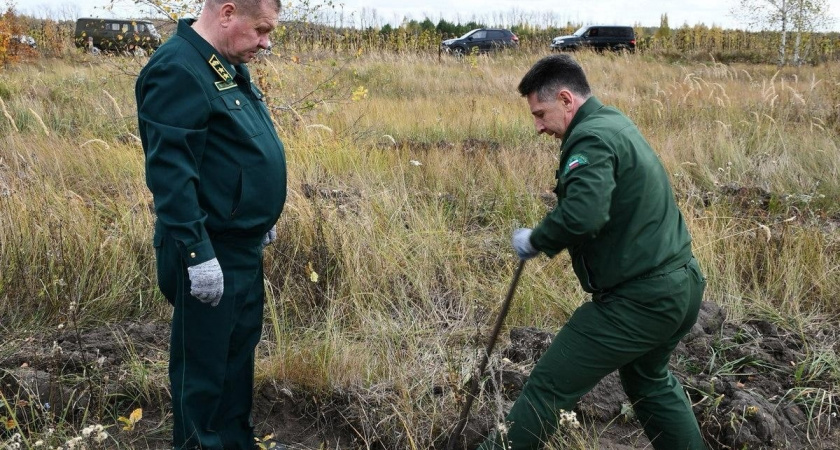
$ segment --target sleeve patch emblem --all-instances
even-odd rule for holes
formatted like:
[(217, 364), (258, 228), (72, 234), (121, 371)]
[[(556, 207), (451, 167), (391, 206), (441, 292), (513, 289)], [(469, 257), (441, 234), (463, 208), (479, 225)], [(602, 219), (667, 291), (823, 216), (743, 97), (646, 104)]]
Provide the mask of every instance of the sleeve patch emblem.
[(588, 160), (585, 156), (581, 155), (572, 155), (569, 159), (564, 170), (563, 175), (567, 174), (571, 171), (579, 167), (589, 164)]

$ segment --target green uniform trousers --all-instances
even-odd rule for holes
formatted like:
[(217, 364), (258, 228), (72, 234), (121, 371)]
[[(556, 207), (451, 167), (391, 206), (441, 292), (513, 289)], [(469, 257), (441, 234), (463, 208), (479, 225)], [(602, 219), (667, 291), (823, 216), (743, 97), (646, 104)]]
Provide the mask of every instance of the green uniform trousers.
[(525, 387), (506, 418), (509, 425), (507, 436), (491, 435), (478, 449), (541, 449), (556, 429), (558, 410), (572, 411), (580, 398), (611, 372), (618, 369), (624, 390), (655, 449), (669, 450), (706, 449), (688, 399), (679, 382), (668, 369), (671, 352), (696, 321), (706, 282), (694, 258), (688, 264), (672, 272), (624, 282), (607, 293), (594, 294), (593, 301), (580, 306), (553, 340), (549, 348), (536, 364)]
[(254, 353), (260, 337), (263, 318), (264, 290), (262, 260), (262, 247), (260, 239), (234, 242), (213, 240), (213, 246), (224, 275), (224, 294), (216, 308), (201, 302), (190, 295), (190, 283), (187, 270), (172, 239), (164, 236), (157, 249), (159, 283), (164, 294), (174, 306), (171, 330), (169, 371), (174, 418), (173, 441), (175, 449), (231, 450), (256, 448), (251, 417), (254, 371)]

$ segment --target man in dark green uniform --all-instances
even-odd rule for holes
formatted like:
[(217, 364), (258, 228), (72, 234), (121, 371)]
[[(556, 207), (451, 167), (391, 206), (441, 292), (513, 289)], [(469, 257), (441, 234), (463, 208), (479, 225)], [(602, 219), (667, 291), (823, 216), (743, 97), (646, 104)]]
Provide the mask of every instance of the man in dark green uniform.
[(691, 251), (691, 240), (661, 161), (632, 122), (615, 108), (607, 107), (593, 96), (582, 68), (568, 54), (548, 56), (537, 62), (522, 79), (517, 90), (526, 97), (538, 131), (562, 140), (559, 169), (556, 173), (558, 205), (534, 229), (520, 228), (513, 233), (513, 247), (521, 259), (530, 259), (542, 252), (551, 257), (568, 248), (575, 272), (584, 290), (592, 294), (592, 301), (579, 306), (531, 372), (530, 378), (506, 419), (510, 426), (505, 436), (496, 431), (482, 444), (481, 449), (540, 449), (556, 429), (559, 410), (572, 411), (580, 397), (593, 388), (603, 377), (618, 369), (623, 388), (655, 449), (672, 450), (701, 449), (706, 448), (689, 402), (679, 382), (667, 368), (672, 351), (696, 321), (706, 282)]
[(286, 199), (286, 172), (284, 148), (275, 131), (262, 92), (252, 83), (246, 64), (261, 50), (269, 47), (269, 34), (276, 26), (280, 10), (280, 0), (207, 0), (198, 20), (180, 20), (176, 34), (157, 50), (140, 74), (136, 84), (139, 129), (146, 158), (146, 182), (153, 195), (157, 217), (154, 234), (159, 288), (173, 306), (169, 372), (174, 416), (174, 448), (178, 449), (254, 449), (255, 443), (251, 418), (254, 354), (261, 333), (264, 295), (262, 256), (264, 247), (276, 237), (275, 225)]

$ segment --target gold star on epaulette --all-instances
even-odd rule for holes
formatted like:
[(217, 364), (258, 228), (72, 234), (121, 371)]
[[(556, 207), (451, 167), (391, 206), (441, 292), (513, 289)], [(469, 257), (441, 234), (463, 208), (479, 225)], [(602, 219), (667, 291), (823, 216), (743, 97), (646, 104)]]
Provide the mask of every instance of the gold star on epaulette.
[(233, 87), (236, 85), (231, 74), (227, 70), (215, 54), (213, 54), (208, 61), (208, 62), (214, 70), (219, 76), (223, 80), (215, 82), (216, 88), (220, 91), (228, 89)]

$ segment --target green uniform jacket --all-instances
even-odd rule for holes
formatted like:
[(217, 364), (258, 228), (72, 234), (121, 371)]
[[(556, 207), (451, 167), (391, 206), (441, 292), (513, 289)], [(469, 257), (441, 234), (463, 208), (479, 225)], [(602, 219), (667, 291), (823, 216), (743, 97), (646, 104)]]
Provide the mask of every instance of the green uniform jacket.
[(246, 65), (233, 66), (190, 27), (194, 20), (181, 20), (175, 35), (156, 51), (139, 75), (136, 85), (139, 130), (146, 158), (146, 182), (154, 198), (157, 221), (155, 232), (156, 245), (167, 232), (173, 237), (185, 262), (190, 266), (215, 258), (210, 239), (258, 240), (275, 224), (283, 208), (286, 196), (286, 165), (283, 145), (275, 131), (262, 93), (251, 81)]
[(608, 290), (628, 280), (669, 272), (687, 263), (692, 257), (690, 236), (674, 198), (668, 177), (658, 157), (630, 119), (614, 108), (606, 107), (595, 97), (591, 97), (582, 106), (572, 120), (563, 138), (555, 192), (559, 201), (556, 208), (545, 217), (532, 233), (531, 242), (534, 247), (552, 257), (565, 249), (569, 250), (574, 270), (584, 290), (591, 293)]

